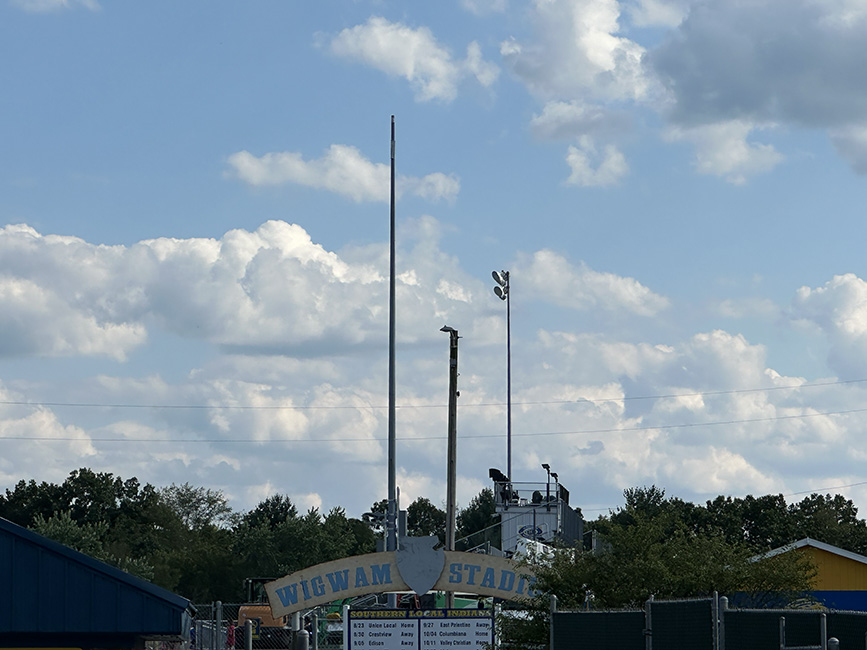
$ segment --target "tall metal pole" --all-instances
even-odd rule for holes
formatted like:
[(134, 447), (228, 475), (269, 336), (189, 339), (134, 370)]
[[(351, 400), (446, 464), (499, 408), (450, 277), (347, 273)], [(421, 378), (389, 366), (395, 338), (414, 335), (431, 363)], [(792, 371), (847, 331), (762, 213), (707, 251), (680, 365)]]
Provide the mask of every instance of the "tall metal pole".
[(512, 420), (511, 413), (511, 348), (510, 343), (511, 339), (510, 326), (510, 275), (509, 271), (492, 271), (493, 278), (497, 284), (494, 288), (495, 295), (502, 300), (506, 301), (507, 307), (507, 475), (510, 481), (512, 479), (511, 456), (512, 458), (511, 429), (511, 424)]
[[(446, 531), (445, 550), (455, 551), (456, 521), (456, 471), (457, 449), (457, 431), (456, 427), (457, 409), (458, 349), (458, 331), (445, 325), (441, 330), (450, 334), (449, 398), (448, 407), (448, 436), (447, 469)], [(446, 608), (454, 608), (454, 592), (447, 592)]]
[(511, 397), (511, 359), (510, 342), (511, 338), (510, 329), (510, 273), (506, 270), (504, 273), (506, 283), (507, 323), (507, 476), (512, 480), (512, 420)]
[(388, 502), (386, 522), (386, 551), (395, 551), (397, 547), (396, 523), (397, 513), (395, 450), (396, 445), (395, 424), (395, 266), (395, 117), (391, 115), (391, 171), (390, 194), (390, 281), (389, 304), (389, 360), (388, 413)]

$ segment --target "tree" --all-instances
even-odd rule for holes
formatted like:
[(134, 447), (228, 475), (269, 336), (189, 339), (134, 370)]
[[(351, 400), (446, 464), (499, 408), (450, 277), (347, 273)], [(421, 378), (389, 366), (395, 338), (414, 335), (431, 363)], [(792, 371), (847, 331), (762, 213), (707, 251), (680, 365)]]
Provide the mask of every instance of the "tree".
[(501, 542), (501, 533), (499, 525), (500, 516), (496, 511), (495, 500), (493, 490), (489, 488), (485, 488), (475, 497), (471, 500), (469, 505), (458, 513), (457, 518), (458, 537), (460, 538), (460, 547), (464, 549), (472, 548), (489, 543), (499, 548)]
[(250, 527), (254, 527), (260, 525), (265, 525), (271, 529), (275, 528), (287, 520), (297, 516), (297, 509), (288, 496), (276, 494), (261, 502), (251, 511), (245, 514), (242, 518), (243, 522)]
[(173, 484), (160, 490), (160, 495), (163, 500), (180, 519), (186, 528), (190, 530), (197, 530), (207, 526), (223, 527), (232, 523), (234, 519), (234, 514), (225, 497), (221, 491), (192, 486), (188, 482), (181, 485)]
[(442, 544), (445, 540), (446, 513), (438, 508), (428, 499), (424, 497), (419, 497), (407, 508), (407, 535), (412, 536), (437, 536)]
[(0, 495), (0, 516), (24, 527), (32, 527), (38, 516), (49, 517), (64, 510), (69, 506), (68, 501), (61, 486), (44, 482), (37, 484), (33, 479), (28, 482), (21, 480), (15, 486), (13, 490), (5, 489), (5, 495)]
[(32, 529), (37, 533), (87, 555), (128, 572), (146, 580), (152, 580), (154, 576), (154, 568), (144, 558), (119, 557), (112, 555), (106, 548), (105, 541), (108, 530), (108, 523), (100, 522), (96, 524), (79, 524), (73, 520), (68, 511), (55, 514), (46, 520), (41, 514), (37, 516)]
[(702, 508), (677, 500), (667, 500), (658, 488), (641, 488), (625, 492), (626, 506), (592, 523), (590, 528), (601, 532), (603, 543), (597, 553), (576, 548), (554, 549), (552, 556), (527, 560), (537, 577), (536, 588), (540, 594), (530, 603), (526, 617), (505, 617), (499, 621), (501, 632), (511, 645), (533, 645), (548, 628), (549, 595), (555, 594), (562, 609), (641, 607), (651, 596), (657, 599), (709, 597), (715, 592), (735, 597), (740, 606), (780, 606), (811, 590), (815, 568), (806, 554), (788, 553), (762, 558), (742, 539), (731, 541), (722, 529), (710, 527)]
[(799, 538), (809, 537), (864, 555), (867, 551), (867, 523), (857, 517), (858, 511), (853, 502), (840, 495), (820, 495), (814, 493), (788, 509)]

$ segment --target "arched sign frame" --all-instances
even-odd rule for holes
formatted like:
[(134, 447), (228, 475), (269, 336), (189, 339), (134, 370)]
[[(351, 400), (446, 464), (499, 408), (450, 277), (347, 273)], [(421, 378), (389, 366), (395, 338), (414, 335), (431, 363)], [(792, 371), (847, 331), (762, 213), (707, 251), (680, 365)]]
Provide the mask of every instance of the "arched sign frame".
[(516, 601), (534, 596), (535, 577), (529, 568), (507, 558), (474, 553), (425, 549), (413, 544), (410, 540), (426, 540), (430, 538), (401, 538), (401, 551), (366, 554), (325, 563), (307, 568), (266, 584), (265, 587), (274, 618), (279, 617), (342, 599), (377, 593), (400, 591), (413, 591), (421, 595), (429, 590), (470, 593)]

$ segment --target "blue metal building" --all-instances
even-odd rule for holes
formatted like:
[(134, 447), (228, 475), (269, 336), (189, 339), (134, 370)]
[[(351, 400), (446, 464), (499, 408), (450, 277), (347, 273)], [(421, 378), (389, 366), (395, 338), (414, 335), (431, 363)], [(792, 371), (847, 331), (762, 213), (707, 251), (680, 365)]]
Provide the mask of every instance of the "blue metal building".
[(71, 648), (143, 648), (147, 640), (183, 641), (188, 638), (193, 610), (188, 600), (0, 518), (0, 648), (56, 647)]

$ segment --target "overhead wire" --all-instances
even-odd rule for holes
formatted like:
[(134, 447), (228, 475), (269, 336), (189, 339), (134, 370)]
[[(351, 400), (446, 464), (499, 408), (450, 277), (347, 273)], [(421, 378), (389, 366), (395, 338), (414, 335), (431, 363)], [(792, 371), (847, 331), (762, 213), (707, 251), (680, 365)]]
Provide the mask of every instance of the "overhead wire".
[[(382, 410), (387, 409), (388, 405), (361, 405), (355, 404), (333, 405), (305, 405), (283, 404), (260, 405), (228, 404), (171, 404), (149, 403), (75, 402), (26, 400), (0, 400), (0, 406), (17, 406), (59, 408), (143, 409), (190, 410), (350, 410), (361, 409)], [(512, 401), (512, 406), (528, 406), (591, 403), (596, 404), (635, 401), (646, 401), (678, 398), (729, 395), (779, 391), (865, 383), (867, 378), (843, 380), (763, 387), (650, 395), (626, 396), (603, 398), (587, 398), (527, 401), (520, 402)], [(447, 404), (398, 404), (397, 409), (447, 408)], [(500, 407), (506, 406), (505, 402), (482, 402), (478, 403), (463, 403), (461, 408)]]
[[(854, 414), (867, 412), (867, 408), (772, 416), (763, 418), (752, 418), (672, 424), (664, 424), (628, 427), (619, 427), (565, 431), (531, 432), (513, 432), (513, 436), (524, 437), (579, 435), (593, 435), (603, 433), (635, 432), (756, 423)], [(173, 438), (169, 439), (141, 438), (87, 438), (68, 436), (45, 437), (23, 436), (1, 436), (0, 440), (66, 441), (116, 442), (210, 443), (215, 444), (238, 443), (325, 443), (384, 442), (385, 438), (377, 437), (343, 438), (272, 438), (259, 440), (251, 438)], [(401, 442), (440, 440), (446, 439), (445, 435), (426, 436), (398, 437)], [(477, 434), (461, 435), (462, 440), (501, 438), (506, 434)]]

